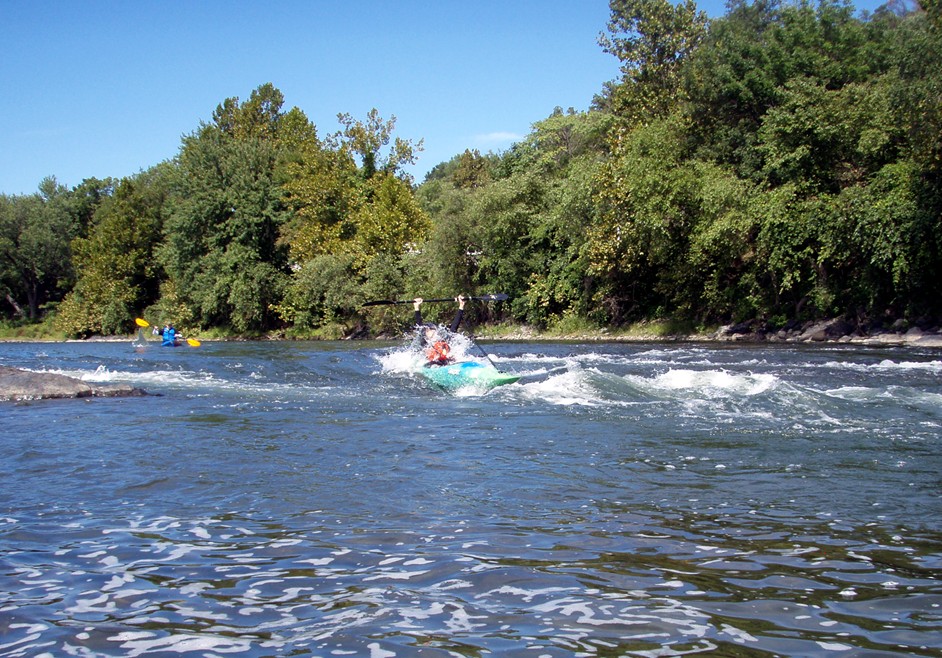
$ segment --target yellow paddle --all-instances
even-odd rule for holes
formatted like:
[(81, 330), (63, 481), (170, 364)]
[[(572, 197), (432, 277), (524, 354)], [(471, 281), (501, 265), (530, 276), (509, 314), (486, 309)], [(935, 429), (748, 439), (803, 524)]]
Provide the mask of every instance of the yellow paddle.
[[(140, 327), (145, 328), (152, 326), (147, 321), (141, 318), (135, 318), (135, 323)], [(191, 347), (198, 347), (202, 344), (198, 339), (187, 338), (186, 341)]]

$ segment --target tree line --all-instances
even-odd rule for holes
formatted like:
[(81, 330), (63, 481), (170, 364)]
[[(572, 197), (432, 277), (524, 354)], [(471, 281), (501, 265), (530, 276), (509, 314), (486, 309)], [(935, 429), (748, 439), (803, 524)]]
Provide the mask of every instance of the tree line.
[(496, 292), (509, 293), (509, 302), (475, 310), (477, 321), (504, 321), (541, 327), (612, 326), (654, 318), (702, 324), (752, 320), (778, 327), (795, 320), (836, 315), (871, 324), (886, 319), (938, 320), (942, 306), (937, 290), (942, 268), (942, 28), (937, 0), (914, 4), (893, 3), (861, 16), (845, 1), (795, 2), (730, 0), (725, 16), (710, 21), (692, 0), (611, 0), (611, 16), (598, 45), (620, 61), (620, 77), (602, 87), (587, 111), (556, 109), (507, 151), (496, 154), (468, 150), (435, 167), (418, 186), (405, 171), (423, 146), (395, 135), (395, 117), (339, 115), (342, 130), (322, 137), (300, 108), (285, 109), (281, 90), (263, 83), (244, 101), (229, 97), (181, 143), (177, 157), (122, 180), (87, 179), (71, 190), (47, 178), (33, 195), (0, 196), (0, 314), (8, 321), (48, 321), (71, 336), (129, 333), (141, 315), (194, 330), (326, 338), (399, 332), (410, 319), (394, 307), (361, 307), (368, 300)]

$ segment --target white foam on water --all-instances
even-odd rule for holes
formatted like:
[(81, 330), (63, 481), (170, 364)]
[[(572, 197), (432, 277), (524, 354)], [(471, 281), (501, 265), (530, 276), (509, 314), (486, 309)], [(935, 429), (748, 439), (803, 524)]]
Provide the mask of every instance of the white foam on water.
[(211, 373), (183, 370), (154, 370), (137, 372), (120, 370), (112, 370), (101, 364), (94, 371), (71, 369), (51, 369), (33, 370), (37, 372), (63, 375), (92, 384), (127, 384), (153, 391), (169, 389), (180, 389), (192, 392), (213, 392), (228, 391), (238, 393), (249, 393), (262, 397), (294, 398), (305, 395), (320, 394), (334, 390), (335, 386), (273, 382), (263, 382), (260, 377), (251, 375), (244, 378), (235, 375), (233, 379), (222, 378)]
[(217, 381), (211, 374), (190, 371), (158, 370), (137, 372), (123, 371), (114, 371), (103, 365), (99, 365), (94, 371), (73, 369), (37, 369), (32, 372), (63, 375), (86, 382), (103, 384), (108, 383), (157, 384), (187, 387), (205, 386)]
[[(420, 374), (426, 365), (426, 359), (422, 348), (414, 340), (411, 344), (399, 347), (374, 357), (380, 365), (384, 375), (403, 375), (414, 376)], [(486, 352), (479, 356), (470, 349), (474, 345), (468, 337), (458, 334), (452, 334), (449, 343), (451, 347), (451, 357), (457, 362), (463, 362), (472, 361), (486, 366), (490, 357)], [(469, 383), (468, 385), (448, 391), (455, 397), (479, 397), (491, 391), (492, 387), (486, 384)]]
[(180, 654), (199, 651), (204, 652), (233, 653), (241, 653), (251, 650), (251, 641), (223, 637), (216, 635), (175, 634), (158, 636), (153, 632), (124, 632), (108, 637), (109, 641), (117, 642), (121, 648), (127, 652), (123, 655), (134, 657), (158, 651)]
[(416, 372), (422, 365), (421, 355), (415, 351), (405, 348), (400, 348), (378, 356), (377, 359), (381, 366), (384, 373), (391, 374), (410, 374)]
[(309, 564), (313, 566), (325, 566), (335, 561), (335, 559), (330, 557), (323, 558), (309, 559), (303, 560), (299, 560), (298, 563), (303, 564)]
[(572, 588), (558, 587), (534, 588), (530, 589), (506, 585), (476, 596), (480, 598), (493, 594), (508, 594), (516, 596), (528, 603), (532, 602), (535, 597), (551, 595), (566, 592), (571, 592), (576, 591)]
[(654, 393), (692, 393), (706, 398), (723, 397), (748, 397), (762, 394), (775, 389), (782, 382), (777, 376), (769, 374), (744, 374), (732, 373), (726, 370), (707, 370), (671, 369), (665, 373), (651, 377), (643, 377), (628, 375), (626, 379)]
[(574, 370), (551, 376), (544, 380), (526, 383), (523, 387), (525, 397), (532, 399), (538, 399), (553, 404), (565, 406), (598, 406), (602, 404), (601, 397), (597, 389), (592, 386), (585, 372), (581, 370)]
[[(389, 374), (413, 374), (420, 371), (426, 362), (423, 348), (417, 340), (413, 341), (390, 350), (375, 357), (381, 366), (383, 372)], [(494, 358), (485, 352), (480, 352), (474, 349), (474, 344), (470, 338), (461, 334), (449, 334), (447, 339), (450, 347), (450, 356), (456, 361), (465, 361), (469, 360), (482, 361), (489, 357)], [(448, 330), (441, 329), (444, 334)]]
[(382, 649), (379, 643), (374, 643), (367, 645), (367, 648), (370, 649), (370, 658), (393, 658), (397, 654), (394, 652)]
[(408, 580), (428, 573), (428, 570), (416, 570), (414, 571), (404, 570), (402, 571), (384, 571), (373, 576), (365, 577), (363, 581), (370, 581), (387, 579), (400, 580)]
[(889, 359), (884, 359), (877, 363), (865, 363), (834, 361), (823, 363), (820, 367), (837, 370), (845, 369), (860, 372), (917, 372), (922, 371), (934, 374), (942, 374), (942, 360), (936, 360), (920, 362), (916, 361), (896, 361)]
[(821, 391), (824, 395), (836, 399), (864, 404), (887, 403), (910, 405), (916, 405), (930, 411), (942, 411), (942, 394), (906, 386), (899, 386), (895, 385), (885, 387), (845, 386)]

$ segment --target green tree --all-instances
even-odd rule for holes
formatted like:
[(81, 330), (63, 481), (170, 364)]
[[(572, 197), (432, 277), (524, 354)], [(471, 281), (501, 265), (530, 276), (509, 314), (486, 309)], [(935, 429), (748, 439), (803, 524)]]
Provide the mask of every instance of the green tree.
[(473, 151), (467, 149), (458, 157), (457, 165), (451, 175), (452, 182), (456, 187), (466, 189), (476, 188), (486, 185), (491, 179), (488, 162), (477, 149)]
[[(429, 228), (428, 217), (417, 202), (409, 179), (400, 168), (414, 161), (415, 149), (409, 141), (393, 136), (395, 119), (383, 120), (374, 108), (363, 123), (347, 115), (338, 116), (346, 129), (322, 142), (309, 139), (285, 169), (284, 191), (293, 215), (282, 230), (282, 243), (288, 247), (295, 274), (284, 304), (278, 307), (282, 319), (297, 318), (304, 326), (317, 327), (318, 323), (333, 324), (342, 321), (354, 321), (355, 301), (363, 295), (352, 290), (389, 290), (390, 284), (403, 281), (402, 259), (426, 239)], [(325, 268), (326, 276), (314, 275), (311, 262)], [(328, 299), (345, 299), (344, 305), (331, 304)]]
[(542, 326), (560, 321), (564, 316), (588, 312), (591, 285), (582, 253), (586, 227), (592, 223), (595, 207), (592, 198), (596, 174), (608, 151), (607, 133), (613, 116), (602, 112), (564, 112), (558, 107), (547, 119), (535, 123), (531, 134), (502, 155), (484, 158), (468, 150), (435, 170), (419, 190), (418, 197), (433, 221), (429, 240), (421, 245), (416, 262), (428, 285), (436, 294), (447, 295), (459, 291), (506, 292), (513, 298), (509, 308), (517, 319)]
[(599, 219), (590, 229), (587, 250), (591, 273), (600, 278), (600, 301), (609, 311), (609, 319), (618, 322), (626, 319), (665, 314), (661, 309), (671, 294), (670, 285), (683, 282), (682, 271), (690, 236), (698, 221), (699, 215), (696, 203), (696, 172), (685, 160), (682, 124), (675, 119), (658, 121), (635, 130), (620, 144), (617, 152), (603, 172), (598, 200), (601, 207)]
[(282, 241), (289, 249), (292, 263), (299, 264), (317, 256), (345, 251), (345, 244), (357, 233), (352, 214), (360, 203), (360, 184), (355, 163), (345, 152), (330, 149), (317, 142), (305, 145), (299, 152), (298, 159), (287, 166), (287, 178), (284, 184), (286, 200), (293, 212), (282, 232)]
[(610, 0), (611, 17), (608, 23), (608, 35), (600, 34), (599, 43), (605, 52), (612, 54), (621, 62), (622, 78), (619, 85), (610, 88), (612, 111), (631, 125), (652, 116), (662, 116), (674, 107), (679, 97), (682, 67), (705, 35), (708, 22), (706, 14), (697, 10), (695, 0), (686, 0), (676, 4), (667, 0)]
[(70, 335), (111, 334), (126, 333), (133, 328), (133, 318), (145, 308), (158, 300), (160, 273), (155, 257), (155, 252), (161, 238), (171, 164), (162, 164), (134, 177), (121, 180), (110, 195), (101, 202), (95, 213), (87, 237), (77, 237), (71, 244), (77, 275), (77, 283), (60, 305), (56, 319), (56, 326)]
[(762, 177), (772, 186), (793, 182), (810, 194), (822, 192), (836, 192), (847, 186), (865, 182), (883, 166), (897, 159), (904, 136), (901, 126), (893, 121), (892, 102), (887, 85), (879, 79), (867, 84), (853, 83), (836, 90), (830, 90), (817, 81), (806, 78), (799, 78), (786, 83), (781, 93), (781, 102), (767, 112), (757, 134), (756, 149), (763, 161)]
[(853, 16), (853, 9), (848, 3), (824, 0), (816, 5), (812, 3), (783, 4), (777, 0), (735, 0), (730, 3), (727, 15), (711, 22), (709, 32), (684, 69), (684, 89), (688, 102), (685, 106), (690, 124), (690, 136), (698, 158), (733, 165), (740, 176), (757, 179), (763, 166), (761, 153), (756, 150), (757, 135), (767, 112), (782, 103), (787, 84), (793, 80), (792, 102), (795, 86), (799, 82), (828, 91), (838, 90), (846, 85), (866, 81), (886, 64), (886, 36), (876, 29), (870, 30)]
[[(473, 291), (476, 284), (482, 237), (475, 217), (469, 212), (476, 188), (467, 188), (456, 184), (449, 179), (438, 179), (428, 181), (420, 187), (417, 193), (418, 200), (429, 216), (431, 225), (428, 237), (421, 246), (416, 269), (421, 276), (421, 285), (417, 285), (416, 289), (427, 290), (429, 295), (448, 295), (456, 291)], [(453, 161), (457, 161), (462, 156), (457, 156)]]
[(78, 236), (83, 236), (87, 234), (93, 222), (94, 216), (101, 204), (112, 195), (117, 181), (111, 178), (107, 178), (103, 180), (95, 178), (87, 178), (69, 192), (68, 199), (68, 208), (74, 219)]
[(361, 162), (361, 172), (364, 179), (369, 179), (380, 172), (390, 175), (405, 175), (402, 171), (403, 165), (414, 164), (417, 154), (423, 150), (423, 139), (416, 144), (397, 136), (392, 139), (397, 117), (393, 116), (385, 121), (374, 107), (369, 112), (365, 121), (356, 120), (348, 113), (338, 114), (338, 121), (345, 127), (338, 137), (342, 147), (357, 155)]
[(38, 320), (46, 303), (59, 301), (72, 284), (73, 271), (69, 243), (78, 231), (68, 207), (68, 193), (65, 187), (58, 184), (54, 178), (45, 178), (40, 185), (39, 192), (32, 195), (0, 197), (0, 284), (11, 310), (16, 313), (22, 312), (32, 321)]
[[(235, 99), (228, 99), (214, 113), (214, 122), (185, 137), (179, 156), (174, 205), (165, 225), (165, 239), (160, 256), (174, 289), (198, 323), (208, 326), (229, 326), (240, 332), (264, 331), (278, 322), (272, 307), (280, 302), (287, 276), (287, 251), (279, 241), (280, 229), (287, 217), (279, 172), (287, 156), (279, 132), (282, 120), (280, 92), (263, 84), (243, 106)], [(294, 122), (291, 136), (297, 135), (298, 126)]]

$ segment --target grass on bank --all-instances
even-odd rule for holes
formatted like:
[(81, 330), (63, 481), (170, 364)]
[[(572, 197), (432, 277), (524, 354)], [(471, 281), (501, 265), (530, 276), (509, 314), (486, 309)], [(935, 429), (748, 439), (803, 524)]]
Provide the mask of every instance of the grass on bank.
[(68, 336), (64, 332), (54, 329), (52, 323), (53, 318), (49, 314), (42, 322), (32, 323), (25, 321), (14, 321), (0, 322), (0, 340), (43, 341), (55, 342), (68, 340)]
[(717, 328), (709, 328), (688, 322), (665, 319), (642, 321), (617, 327), (600, 326), (581, 318), (569, 316), (543, 329), (539, 329), (522, 325), (504, 323), (474, 327), (471, 332), (475, 337), (490, 340), (526, 339), (543, 340), (659, 340), (700, 337), (714, 334)]

